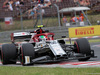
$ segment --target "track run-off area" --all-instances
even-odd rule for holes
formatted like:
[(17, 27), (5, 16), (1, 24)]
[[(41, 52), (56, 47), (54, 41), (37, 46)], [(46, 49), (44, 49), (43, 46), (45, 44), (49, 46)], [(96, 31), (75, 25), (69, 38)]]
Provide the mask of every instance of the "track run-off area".
[[(70, 68), (76, 68), (80, 67), (78, 68), (83, 67), (100, 67), (100, 42), (97, 43), (91, 43), (90, 46), (91, 44), (91, 49), (94, 50), (95, 54), (97, 57), (98, 58), (92, 58), (90, 59), (91, 60), (85, 61), (71, 60), (59, 62), (60, 63), (56, 63), (42, 64), (35, 64), (28, 67), (57, 67)], [(16, 64), (4, 65), (2, 65), (1, 60), (0, 62), (0, 66), (18, 66), (22, 66), (20, 62), (16, 62)]]

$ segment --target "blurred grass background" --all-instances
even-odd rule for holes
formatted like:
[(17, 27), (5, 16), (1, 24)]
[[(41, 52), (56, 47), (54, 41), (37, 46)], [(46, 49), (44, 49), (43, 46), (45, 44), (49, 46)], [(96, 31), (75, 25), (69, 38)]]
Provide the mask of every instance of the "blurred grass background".
[[(19, 17), (19, 20), (14, 19), (13, 24), (14, 25), (5, 25), (5, 22), (4, 21), (0, 21), (0, 31), (4, 31), (15, 30), (21, 30), (21, 22)], [(46, 17), (44, 18), (43, 16), (43, 25), (46, 27), (50, 27), (59, 26), (58, 22), (58, 18), (55, 16), (51, 16), (53, 17)], [(91, 24), (93, 25), (97, 25), (97, 21), (99, 20), (100, 22), (100, 13), (98, 13), (91, 11), (93, 12), (89, 11), (87, 13), (89, 14), (87, 15), (89, 20), (90, 20)], [(23, 29), (33, 29), (36, 21), (36, 19), (30, 19), (28, 20), (27, 18), (25, 21), (24, 19), (22, 23), (23, 25)], [(71, 15), (66, 15), (69, 23), (70, 20), (71, 18)], [(42, 24), (41, 23), (40, 19), (37, 24), (38, 25)], [(61, 24), (62, 22), (62, 17), (61, 19)], [(79, 16), (78, 14), (77, 16)]]

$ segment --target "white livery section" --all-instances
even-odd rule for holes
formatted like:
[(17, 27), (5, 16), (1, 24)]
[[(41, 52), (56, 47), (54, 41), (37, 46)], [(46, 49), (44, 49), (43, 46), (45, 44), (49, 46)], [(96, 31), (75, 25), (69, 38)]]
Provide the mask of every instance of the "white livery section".
[(30, 62), (30, 57), (29, 56), (25, 56), (25, 64), (29, 64)]
[(17, 32), (19, 33), (14, 33), (14, 37), (22, 36), (31, 35), (29, 32)]
[(49, 44), (50, 49), (51, 49), (55, 56), (60, 55), (62, 55), (60, 56), (67, 54), (65, 52), (57, 41), (56, 39), (54, 42)]

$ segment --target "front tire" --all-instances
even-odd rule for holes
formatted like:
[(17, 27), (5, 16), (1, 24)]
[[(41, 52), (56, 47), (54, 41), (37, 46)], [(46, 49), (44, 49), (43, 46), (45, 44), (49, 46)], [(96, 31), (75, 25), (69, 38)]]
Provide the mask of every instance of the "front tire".
[(76, 48), (75, 51), (77, 53), (81, 53), (86, 55), (86, 57), (77, 59), (80, 61), (86, 61), (90, 59), (91, 54), (91, 50), (90, 45), (87, 39), (83, 38), (80, 39), (77, 39), (74, 43), (74, 47)]
[[(21, 63), (24, 67), (25, 63), (25, 56), (29, 56), (31, 58), (30, 61), (31, 63), (31, 59), (35, 58), (34, 46), (32, 44), (26, 43), (28, 44), (22, 44), (21, 49)], [(31, 64), (30, 62), (29, 66)]]

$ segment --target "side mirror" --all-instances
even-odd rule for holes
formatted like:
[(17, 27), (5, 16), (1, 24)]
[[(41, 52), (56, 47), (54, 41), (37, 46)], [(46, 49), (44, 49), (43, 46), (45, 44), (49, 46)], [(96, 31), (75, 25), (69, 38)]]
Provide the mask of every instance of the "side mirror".
[(66, 36), (62, 36), (61, 38), (66, 38)]
[(63, 40), (58, 40), (59, 43), (64, 44), (65, 44), (65, 41)]

